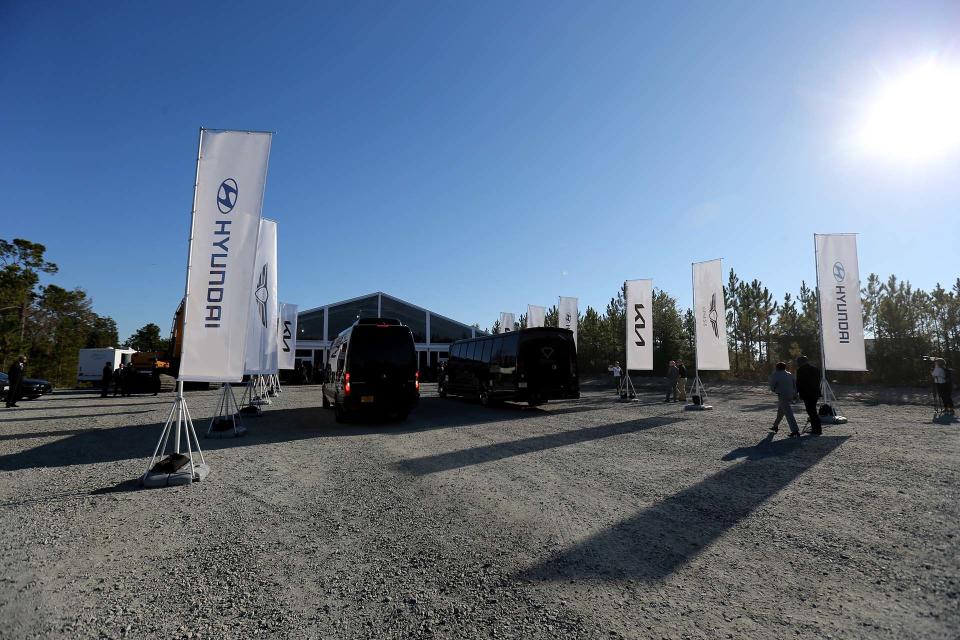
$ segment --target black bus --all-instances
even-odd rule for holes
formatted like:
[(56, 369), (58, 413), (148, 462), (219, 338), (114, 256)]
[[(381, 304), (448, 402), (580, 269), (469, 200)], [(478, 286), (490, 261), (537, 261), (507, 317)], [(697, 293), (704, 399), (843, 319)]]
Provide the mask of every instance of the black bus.
[(552, 399), (575, 399), (580, 397), (576, 350), (573, 334), (570, 330), (557, 328), (533, 328), (459, 341), (452, 344), (444, 373), (438, 385), (438, 393), (442, 398), (448, 394), (477, 398), (485, 405), (501, 400), (524, 401), (533, 406), (542, 404)]
[(322, 402), (324, 407), (335, 409), (337, 421), (344, 421), (350, 414), (362, 411), (376, 411), (393, 414), (403, 421), (419, 400), (419, 370), (412, 331), (397, 319), (381, 318), (362, 318), (341, 333), (332, 344), (322, 387)]

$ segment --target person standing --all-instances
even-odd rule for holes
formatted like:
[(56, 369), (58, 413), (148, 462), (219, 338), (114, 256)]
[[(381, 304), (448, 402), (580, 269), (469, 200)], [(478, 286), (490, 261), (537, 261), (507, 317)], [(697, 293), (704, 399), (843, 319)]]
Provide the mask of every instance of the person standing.
[(112, 375), (113, 389), (113, 397), (117, 397), (117, 396), (122, 390), (123, 370), (124, 364), (121, 362), (116, 369), (115, 368)]
[(677, 396), (680, 401), (686, 401), (686, 395), (687, 373), (686, 369), (681, 360), (677, 360), (678, 378), (676, 385), (676, 392)]
[(676, 365), (675, 361), (671, 360), (669, 363), (667, 375), (667, 386), (665, 402), (670, 402), (672, 397), (673, 401), (677, 400), (676, 388), (679, 375), (679, 371)]
[(945, 359), (937, 358), (934, 362), (934, 367), (931, 373), (935, 383), (937, 391), (942, 401), (944, 414), (954, 416), (955, 412), (952, 396), (953, 377), (951, 369), (947, 368)]
[(121, 383), (122, 385), (122, 396), (127, 397), (132, 396), (137, 375), (136, 370), (132, 363), (128, 363), (124, 369)]
[(157, 396), (160, 389), (160, 383), (159, 370), (157, 364), (157, 359), (153, 359), (150, 373), (151, 375), (151, 381), (152, 395)]
[(819, 369), (811, 364), (806, 356), (801, 355), (797, 359), (796, 385), (798, 394), (803, 402), (810, 421), (812, 435), (822, 435), (822, 425), (817, 406), (818, 400), (821, 396), (821, 388), (820, 381), (821, 373)]
[(613, 382), (618, 394), (620, 393), (621, 389), (621, 377), (622, 371), (620, 367), (619, 362), (617, 361), (607, 369), (611, 372), (613, 378)]
[(106, 399), (109, 389), (113, 374), (112, 363), (108, 360), (102, 369), (101, 386), (101, 397)]
[(778, 411), (777, 418), (771, 431), (777, 432), (780, 419), (785, 416), (791, 431), (789, 438), (799, 437), (800, 433), (796, 419), (793, 413), (791, 403), (797, 392), (795, 381), (793, 377), (786, 369), (786, 364), (780, 361), (776, 365), (776, 370), (770, 380), (770, 390), (778, 395)]
[(22, 391), (22, 385), (26, 360), (25, 356), (20, 356), (11, 366), (8, 371), (8, 382), (9, 386), (6, 398), (6, 408), (17, 407), (16, 403), (19, 398)]

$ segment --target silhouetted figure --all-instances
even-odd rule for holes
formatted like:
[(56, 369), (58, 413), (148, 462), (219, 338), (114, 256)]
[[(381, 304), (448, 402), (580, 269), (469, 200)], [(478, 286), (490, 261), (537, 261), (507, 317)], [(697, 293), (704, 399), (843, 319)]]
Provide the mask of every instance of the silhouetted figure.
[(151, 381), (152, 395), (157, 396), (160, 389), (160, 382), (159, 371), (157, 366), (157, 362), (155, 359), (152, 364), (150, 373), (151, 375)]
[(101, 384), (101, 398), (107, 398), (111, 380), (112, 382), (113, 373), (112, 362), (107, 361), (102, 369)]
[(112, 375), (113, 389), (113, 397), (117, 397), (121, 393), (122, 389), (123, 372), (124, 364), (121, 362), (116, 369), (115, 368)]
[(944, 413), (950, 416), (955, 416), (955, 411), (952, 395), (953, 379), (953, 371), (946, 366), (946, 361), (941, 358), (937, 358), (934, 362), (934, 367), (931, 372), (938, 393), (942, 401)]
[(12, 364), (7, 373), (9, 386), (6, 398), (6, 408), (17, 407), (16, 403), (22, 392), (22, 386), (26, 359), (24, 355), (20, 357)]
[(671, 402), (671, 395), (673, 401), (677, 401), (677, 383), (679, 376), (679, 371), (674, 360), (670, 360), (667, 375), (667, 386), (665, 402)]
[(679, 401), (686, 401), (686, 393), (687, 373), (686, 369), (681, 360), (676, 361), (678, 372), (678, 379), (676, 385), (676, 394)]
[(798, 394), (803, 402), (811, 424), (811, 434), (816, 435), (822, 435), (822, 425), (817, 406), (818, 400), (821, 396), (821, 387), (820, 383), (821, 373), (818, 368), (810, 364), (806, 356), (798, 356), (797, 363), (796, 385)]
[(136, 381), (137, 373), (135, 368), (132, 364), (128, 364), (124, 369), (122, 379), (122, 386), (123, 396), (126, 397), (132, 396)]

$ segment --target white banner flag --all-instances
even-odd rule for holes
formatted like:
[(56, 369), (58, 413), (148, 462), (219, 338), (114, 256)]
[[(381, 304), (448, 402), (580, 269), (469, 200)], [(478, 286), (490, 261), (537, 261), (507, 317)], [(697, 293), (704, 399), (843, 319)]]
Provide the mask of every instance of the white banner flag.
[(272, 134), (202, 130), (200, 136), (189, 266), (187, 278), (188, 286), (184, 316), (183, 346), (179, 372), (181, 380), (220, 382), (240, 381), (244, 372), (244, 346), (247, 330), (249, 296), (254, 276), (254, 262)]
[(295, 338), (297, 334), (298, 305), (286, 303), (280, 303), (280, 321), (278, 333), (278, 369), (291, 370), (295, 368)]
[(505, 312), (501, 312), (500, 317), (500, 329), (501, 333), (509, 332), (514, 331), (515, 323), (515, 317), (513, 313)]
[(272, 374), (277, 372), (278, 361), (276, 333), (279, 311), (277, 297), (277, 222), (267, 219), (261, 219), (259, 239), (257, 247), (255, 272), (256, 278), (249, 300), (249, 310), (245, 365), (247, 374)]
[(575, 344), (576, 346), (577, 341), (578, 319), (577, 298), (560, 296), (559, 300), (558, 313), (558, 324), (560, 328), (568, 329), (572, 331)]
[(815, 245), (824, 356), (823, 370), (846, 371), (866, 371), (865, 351), (860, 294), (859, 270), (855, 234), (830, 234), (826, 235), (815, 235)]
[(545, 326), (545, 318), (546, 310), (544, 306), (528, 305), (526, 325), (527, 328), (536, 328)]
[(626, 307), (626, 351), (627, 357), (626, 366), (627, 370), (653, 370), (653, 359), (652, 280), (648, 279), (628, 280), (625, 285), (626, 291), (625, 297)]
[(693, 264), (693, 309), (695, 320), (696, 365), (698, 370), (729, 370), (729, 358), (726, 329), (725, 308), (723, 290), (721, 259)]

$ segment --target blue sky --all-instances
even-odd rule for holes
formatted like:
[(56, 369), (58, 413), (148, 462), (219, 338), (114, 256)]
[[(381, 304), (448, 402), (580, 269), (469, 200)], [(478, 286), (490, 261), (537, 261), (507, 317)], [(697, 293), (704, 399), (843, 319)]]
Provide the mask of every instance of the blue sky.
[(653, 3), (640, 2), (230, 3), (45, 3), (0, 1), (0, 235), (41, 241), (62, 270), (51, 281), (88, 290), (97, 311), (117, 319), (122, 339), (151, 320), (166, 330), (183, 288), (198, 127), (275, 130), (263, 215), (279, 220), (280, 298), (307, 308), (380, 289), (462, 321), (491, 325), (501, 311), (524, 312), (528, 303), (551, 305), (563, 294), (602, 309), (624, 279), (648, 277), (689, 305), (691, 261), (721, 257), (744, 278), (759, 278), (779, 296), (814, 278), (813, 232), (859, 232), (861, 275), (894, 273), (925, 289), (959, 276), (960, 153), (908, 167), (851, 152), (847, 142), (878, 82), (904, 64), (927, 55), (960, 60), (960, 4), (955, 2)]

